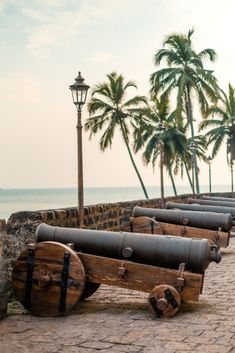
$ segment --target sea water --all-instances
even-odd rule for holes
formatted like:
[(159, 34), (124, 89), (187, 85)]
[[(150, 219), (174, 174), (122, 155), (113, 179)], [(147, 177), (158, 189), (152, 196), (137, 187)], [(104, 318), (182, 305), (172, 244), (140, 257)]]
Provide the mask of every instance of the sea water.
[[(11, 214), (18, 211), (30, 211), (52, 209), (56, 208), (73, 207), (77, 205), (77, 188), (36, 188), (34, 189), (0, 189), (0, 219), (8, 219)], [(136, 200), (145, 198), (142, 189), (139, 187), (96, 187), (92, 188), (84, 188), (84, 205), (93, 205), (99, 203), (103, 203), (127, 201)], [(150, 186), (146, 187), (150, 199), (151, 198), (156, 198), (160, 197), (160, 187)], [(230, 189), (229, 185), (218, 185), (213, 187), (212, 191), (221, 192), (229, 192)], [(191, 192), (189, 186), (177, 186), (177, 191), (179, 195), (189, 193)], [(165, 186), (164, 191), (166, 196), (171, 196), (174, 194), (171, 186)], [(208, 186), (201, 186), (201, 192), (208, 192), (209, 190)]]

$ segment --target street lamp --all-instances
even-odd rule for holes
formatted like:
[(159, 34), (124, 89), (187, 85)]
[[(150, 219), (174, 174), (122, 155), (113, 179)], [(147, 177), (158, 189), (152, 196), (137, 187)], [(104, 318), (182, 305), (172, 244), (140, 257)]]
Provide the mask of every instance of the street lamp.
[(230, 164), (231, 178), (231, 192), (233, 193), (234, 188), (233, 185), (233, 161), (231, 160)]
[(164, 189), (163, 172), (163, 141), (162, 137), (163, 133), (165, 130), (164, 124), (161, 122), (159, 122), (156, 129), (159, 137), (160, 145), (160, 178), (161, 196), (161, 207), (164, 208)]
[(83, 171), (82, 148), (82, 127), (81, 118), (82, 114), (81, 113), (83, 105), (85, 104), (88, 90), (91, 87), (84, 83), (84, 79), (81, 75), (81, 72), (78, 72), (78, 76), (75, 78), (75, 82), (71, 85), (69, 87), (71, 91), (72, 95), (73, 101), (77, 109), (77, 145), (78, 179), (78, 204), (79, 224), (80, 228), (84, 226), (84, 202), (83, 181)]
[(208, 161), (209, 169), (209, 192), (211, 195), (211, 169), (212, 157), (210, 156), (208, 156), (207, 161)]
[(195, 153), (196, 143), (192, 141), (191, 141), (189, 145), (189, 148), (191, 152), (191, 161), (192, 177), (192, 184), (193, 194), (195, 197)]

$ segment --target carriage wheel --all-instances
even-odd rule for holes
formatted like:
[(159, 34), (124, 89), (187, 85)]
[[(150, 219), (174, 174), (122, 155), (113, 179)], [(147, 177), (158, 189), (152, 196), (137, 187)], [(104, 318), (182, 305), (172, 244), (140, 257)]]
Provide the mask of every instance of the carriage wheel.
[(82, 262), (74, 251), (66, 245), (55, 242), (42, 242), (34, 245), (23, 251), (17, 260), (14, 267), (12, 277), (12, 283), (17, 297), (20, 302), (35, 315), (44, 316), (54, 316), (67, 314), (75, 305), (82, 295), (85, 287), (85, 273)]
[(81, 300), (83, 300), (89, 297), (93, 294), (99, 289), (100, 285), (99, 283), (94, 283), (86, 281), (84, 291), (80, 299)]
[(177, 312), (179, 308), (181, 303), (181, 299), (180, 294), (174, 287), (167, 285), (161, 285), (154, 287), (149, 296), (148, 300), (148, 304), (150, 311), (157, 315), (159, 317), (163, 316), (166, 317), (172, 317)]
[(138, 233), (153, 234), (163, 235), (163, 231), (162, 227), (160, 223), (154, 219), (150, 217), (142, 216), (138, 216), (140, 217), (131, 217), (130, 220), (130, 224), (128, 229), (125, 230), (128, 231), (134, 232)]

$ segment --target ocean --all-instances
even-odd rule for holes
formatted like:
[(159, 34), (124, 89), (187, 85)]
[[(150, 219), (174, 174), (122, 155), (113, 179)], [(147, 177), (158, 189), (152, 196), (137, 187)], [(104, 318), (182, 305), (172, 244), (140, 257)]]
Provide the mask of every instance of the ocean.
[[(18, 211), (28, 211), (43, 210), (57, 208), (72, 207), (77, 205), (77, 188), (46, 188), (24, 189), (4, 189), (0, 189), (0, 219), (8, 219), (11, 214)], [(104, 203), (144, 199), (144, 195), (142, 189), (139, 187), (98, 187), (94, 188), (84, 188), (84, 205), (90, 205), (100, 203)], [(160, 197), (160, 187), (148, 186), (146, 188), (150, 198), (155, 198)], [(218, 185), (213, 187), (212, 191), (223, 192), (230, 192), (230, 185)], [(182, 194), (190, 193), (190, 189), (189, 186), (177, 186), (177, 191), (179, 195)], [(173, 191), (171, 186), (164, 186), (165, 197), (173, 195)], [(201, 192), (209, 192), (209, 187), (206, 185), (201, 186)]]

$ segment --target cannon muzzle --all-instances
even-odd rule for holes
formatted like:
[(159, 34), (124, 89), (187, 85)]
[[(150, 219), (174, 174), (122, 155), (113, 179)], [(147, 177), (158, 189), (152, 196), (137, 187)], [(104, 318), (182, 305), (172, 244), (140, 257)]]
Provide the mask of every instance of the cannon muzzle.
[(226, 207), (210, 205), (198, 204), (184, 204), (171, 202), (167, 202), (166, 205), (166, 209), (179, 209), (192, 211), (207, 212), (224, 213), (231, 214), (234, 219), (235, 216), (235, 207)]
[(144, 208), (136, 206), (133, 210), (133, 217), (144, 216), (151, 217), (156, 219), (157, 221), (175, 224), (187, 225), (189, 226), (208, 229), (214, 230), (218, 230), (220, 228), (225, 231), (229, 231), (232, 226), (232, 218), (231, 214), (216, 213), (208, 212), (207, 213), (194, 211), (184, 210), (159, 209), (149, 208)]
[(42, 223), (38, 227), (36, 231), (36, 242), (53, 241), (66, 244), (73, 243), (75, 251), (79, 251), (100, 256), (105, 256), (110, 258), (125, 259), (140, 263), (169, 268), (177, 269), (181, 263), (185, 263), (186, 269), (196, 273), (203, 273), (206, 269), (211, 261), (215, 261), (217, 263), (221, 261), (221, 254), (216, 245), (212, 245), (205, 239), (199, 239), (178, 237), (165, 235), (148, 235), (137, 233), (115, 232), (59, 227), (50, 226)]

